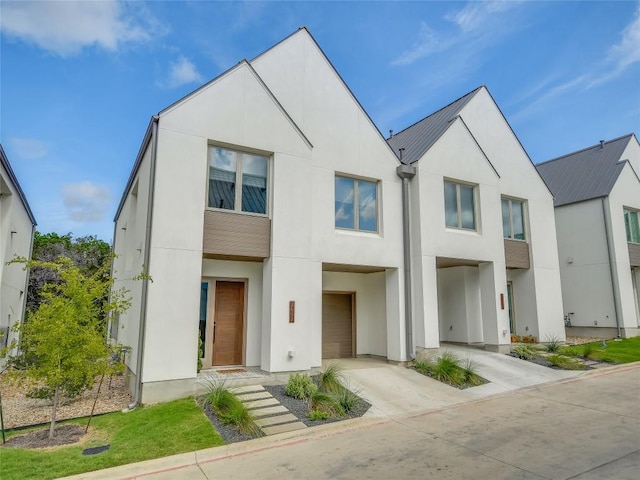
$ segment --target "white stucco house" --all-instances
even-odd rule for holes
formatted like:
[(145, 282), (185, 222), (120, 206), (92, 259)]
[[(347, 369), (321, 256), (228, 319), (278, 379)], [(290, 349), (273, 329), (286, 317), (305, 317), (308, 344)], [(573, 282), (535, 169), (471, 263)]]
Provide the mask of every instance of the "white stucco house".
[[(110, 324), (111, 338), (132, 348), (127, 363), (136, 401), (147, 403), (185, 396), (195, 390), (198, 338), (203, 343), (203, 368), (256, 367), (268, 372), (304, 371), (321, 365), (323, 359), (370, 355), (402, 363), (424, 349), (438, 348), (440, 340), (483, 344), (498, 351), (509, 345), (508, 280), (512, 281), (518, 317), (515, 328), (534, 335), (548, 332), (563, 335), (552, 197), (485, 89), (477, 90), (453, 123), (410, 165), (399, 161), (395, 138), (387, 142), (307, 30), (302, 28), (253, 60), (242, 62), (152, 117), (115, 216), (114, 250), (118, 256), (113, 265), (118, 287), (130, 289), (133, 306)], [(449, 228), (445, 222), (445, 180), (469, 181), (475, 188), (478, 229)], [(518, 245), (518, 265), (509, 265), (502, 232), (502, 210), (505, 199), (523, 200), (525, 239), (514, 222), (512, 237)], [(128, 281), (143, 270), (152, 280)], [(464, 298), (462, 318), (457, 309)]]
[(28, 273), (21, 264), (5, 264), (17, 256), (30, 258), (36, 221), (2, 146), (0, 144), (0, 348), (4, 347), (11, 342), (13, 333), (9, 328), (14, 324), (23, 320), (28, 282)]
[(511, 335), (532, 335), (543, 341), (550, 339), (564, 340), (557, 246), (550, 239), (555, 238), (552, 195), (485, 86), (471, 92), (388, 139), (393, 149), (402, 153), (403, 162), (416, 168), (411, 187), (411, 262), (414, 298), (415, 343), (428, 348), (438, 346), (438, 341), (484, 344), (487, 349), (504, 351), (509, 348)]
[(555, 195), (555, 214), (564, 308), (568, 335), (580, 335), (609, 338), (637, 336), (640, 332), (640, 178), (640, 146), (634, 133), (608, 141), (603, 141), (593, 146), (538, 164), (537, 168)]

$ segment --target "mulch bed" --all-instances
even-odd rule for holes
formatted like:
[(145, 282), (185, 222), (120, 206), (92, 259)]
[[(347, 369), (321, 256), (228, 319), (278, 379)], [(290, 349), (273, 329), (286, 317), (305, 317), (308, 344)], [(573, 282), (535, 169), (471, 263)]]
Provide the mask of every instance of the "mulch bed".
[[(331, 417), (321, 420), (310, 420), (307, 415), (309, 411), (309, 408), (307, 400), (296, 399), (285, 394), (285, 385), (265, 385), (264, 388), (268, 392), (284, 406), (303, 423), (309, 427), (321, 425), (346, 420), (363, 416), (370, 409), (371, 404), (361, 398), (355, 408), (344, 417)], [(230, 425), (223, 425), (215, 413), (207, 405), (203, 405), (202, 397), (199, 402), (202, 407), (204, 412), (226, 443), (234, 443), (249, 440), (255, 438), (240, 432), (234, 427)]]
[(81, 440), (85, 433), (85, 427), (77, 425), (61, 425), (54, 428), (54, 439), (49, 439), (49, 428), (31, 431), (24, 434), (15, 436), (7, 440), (4, 447), (27, 448), (42, 448), (73, 444)]

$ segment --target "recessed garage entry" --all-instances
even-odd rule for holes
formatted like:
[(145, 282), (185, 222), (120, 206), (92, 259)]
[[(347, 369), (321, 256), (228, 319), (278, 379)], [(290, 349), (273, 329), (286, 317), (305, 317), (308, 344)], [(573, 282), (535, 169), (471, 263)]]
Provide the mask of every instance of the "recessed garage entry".
[(354, 341), (355, 337), (354, 332), (354, 294), (350, 293), (323, 293), (322, 302), (322, 356), (324, 359), (347, 358), (354, 357), (355, 348)]

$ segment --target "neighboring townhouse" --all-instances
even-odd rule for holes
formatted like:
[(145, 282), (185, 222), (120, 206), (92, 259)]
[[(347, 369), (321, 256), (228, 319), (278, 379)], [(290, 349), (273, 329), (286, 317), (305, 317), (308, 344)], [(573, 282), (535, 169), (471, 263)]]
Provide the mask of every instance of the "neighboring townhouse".
[(22, 264), (5, 264), (17, 256), (30, 258), (32, 246), (34, 230), (36, 222), (23, 192), (11, 167), (2, 146), (0, 144), (0, 348), (10, 344), (14, 334), (10, 331), (10, 327), (17, 322), (21, 322), (24, 314), (28, 281), (28, 273)]
[(439, 341), (484, 344), (487, 350), (508, 351), (511, 335), (532, 335), (542, 340), (565, 339), (553, 208), (553, 197), (487, 89), (484, 85), (388, 139), (394, 151), (401, 152), (403, 163), (415, 167), (415, 176), (411, 181), (411, 247), (414, 307), (415, 345), (429, 349), (439, 346)]
[[(406, 360), (403, 269), (402, 180), (396, 175), (397, 157), (306, 29), (301, 29), (251, 61), (243, 61), (152, 118), (115, 217), (114, 250), (120, 256), (113, 262), (117, 285), (130, 289), (133, 306), (110, 325), (111, 337), (132, 348), (127, 360), (137, 401), (150, 402), (183, 396), (195, 390), (198, 338), (203, 342), (203, 368), (234, 365), (254, 366), (269, 372), (308, 370), (321, 365), (322, 359), (371, 355), (395, 361)], [(151, 281), (128, 280), (143, 270), (150, 275)]]
[(603, 141), (591, 147), (539, 164), (538, 169), (555, 196), (555, 216), (566, 328), (567, 335), (579, 335), (608, 338), (638, 336), (640, 320), (640, 146), (634, 133), (608, 141)]
[[(386, 141), (308, 31), (302, 28), (253, 60), (244, 61), (152, 117), (114, 220), (115, 284), (131, 291), (132, 307), (109, 325), (112, 339), (132, 348), (126, 360), (136, 402), (154, 402), (183, 396), (196, 391), (198, 345), (201, 341), (203, 368), (256, 367), (268, 372), (304, 371), (321, 366), (322, 360), (367, 355), (399, 362), (410, 360), (424, 349), (437, 349), (442, 341), (485, 344), (488, 349), (505, 350), (510, 342), (510, 311), (514, 333), (564, 339), (552, 197), (485, 88), (481, 88), (418, 124), (427, 125), (437, 117), (437, 131), (420, 132), (414, 126)], [(398, 147), (404, 147), (405, 164), (398, 160)], [(131, 280), (143, 270), (151, 279)]]

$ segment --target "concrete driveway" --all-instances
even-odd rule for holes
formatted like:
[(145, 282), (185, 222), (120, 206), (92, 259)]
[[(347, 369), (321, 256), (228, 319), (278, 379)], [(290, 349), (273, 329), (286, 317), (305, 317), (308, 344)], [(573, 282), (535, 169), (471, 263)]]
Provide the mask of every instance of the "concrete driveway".
[[(106, 479), (199, 480), (228, 479), (374, 479), (426, 478), (460, 480), (490, 479), (495, 480), (637, 480), (640, 467), (640, 412), (637, 407), (640, 396), (640, 363), (587, 372), (573, 378), (546, 383), (429, 411), (383, 418), (369, 417), (309, 429), (80, 475), (69, 478), (91, 480)], [(414, 373), (400, 367), (382, 368), (364, 360), (350, 370), (349, 377), (369, 379), (374, 372), (380, 374), (382, 382), (388, 381), (387, 372), (395, 372), (402, 377), (397, 383), (404, 387), (412, 383), (405, 375)], [(398, 407), (388, 399), (380, 405), (390, 410)], [(406, 405), (412, 405), (420, 399), (420, 395), (412, 395)], [(446, 395), (439, 393), (433, 398), (442, 402)], [(396, 390), (399, 397), (405, 390)]]
[(383, 360), (371, 358), (361, 358), (342, 360), (338, 361), (345, 369), (345, 375), (349, 384), (373, 405), (366, 416), (375, 417), (395, 416), (408, 413), (429, 411), (527, 387), (578, 376), (585, 372), (556, 370), (501, 354), (489, 352), (476, 348), (453, 345), (441, 347), (440, 352), (448, 351), (452, 352), (461, 359), (470, 358), (475, 365), (477, 373), (491, 382), (484, 385), (462, 390), (447, 385), (418, 373), (404, 366), (390, 364)]

